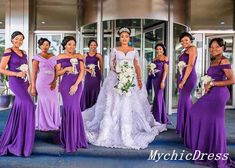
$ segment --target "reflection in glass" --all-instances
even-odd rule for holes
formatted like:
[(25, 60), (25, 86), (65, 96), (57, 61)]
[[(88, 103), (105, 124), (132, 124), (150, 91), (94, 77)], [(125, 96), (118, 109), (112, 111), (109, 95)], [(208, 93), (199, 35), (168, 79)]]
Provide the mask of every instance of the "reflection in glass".
[(1, 58), (4, 52), (5, 48), (5, 34), (1, 33), (0, 36), (0, 58)]
[(172, 91), (172, 97), (173, 95), (172, 104), (172, 108), (176, 108), (178, 103), (178, 96), (179, 96), (177, 83), (177, 69), (178, 57), (181, 53), (182, 49), (183, 49), (179, 41), (179, 37), (182, 32), (186, 31), (186, 27), (183, 26), (178, 24), (174, 24), (174, 27), (173, 36), (174, 34), (173, 41), (174, 39), (173, 44), (173, 60), (171, 60), (171, 65), (172, 63), (173, 68)]

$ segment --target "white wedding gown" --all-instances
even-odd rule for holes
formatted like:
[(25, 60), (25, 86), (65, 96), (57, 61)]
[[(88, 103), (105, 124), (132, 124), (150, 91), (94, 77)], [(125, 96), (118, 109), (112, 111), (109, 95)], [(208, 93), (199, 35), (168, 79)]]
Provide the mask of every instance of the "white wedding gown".
[(114, 90), (114, 86), (117, 82), (117, 74), (113, 71), (114, 67), (113, 62), (117, 63), (122, 60), (128, 60), (132, 62), (139, 57), (137, 50), (129, 51), (126, 55), (122, 52), (117, 50), (115, 48), (111, 50), (110, 58), (110, 62), (111, 70), (105, 80), (99, 94), (96, 104), (92, 107), (82, 112), (86, 134), (88, 140), (92, 145), (117, 148), (140, 149), (148, 148), (148, 144), (154, 140), (156, 135), (165, 130), (166, 130), (166, 125), (163, 125), (155, 121), (153, 116), (150, 110), (150, 106), (147, 97), (147, 92), (144, 85), (140, 91), (135, 78), (135, 83), (136, 85), (132, 92), (131, 96), (121, 96)]

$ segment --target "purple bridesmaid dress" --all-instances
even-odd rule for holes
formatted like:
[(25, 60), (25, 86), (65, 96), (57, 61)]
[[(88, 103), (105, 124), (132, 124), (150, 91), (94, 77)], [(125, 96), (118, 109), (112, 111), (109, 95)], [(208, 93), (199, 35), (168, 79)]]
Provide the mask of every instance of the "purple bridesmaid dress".
[[(61, 142), (67, 153), (68, 152), (74, 152), (79, 148), (87, 148), (88, 146), (84, 129), (83, 121), (81, 113), (80, 101), (82, 92), (82, 83), (79, 84), (76, 92), (73, 96), (69, 95), (70, 88), (76, 81), (78, 77), (78, 74), (70, 74), (66, 73), (62, 76), (62, 80), (60, 84), (60, 90), (63, 102), (62, 113), (62, 118), (60, 136)], [(65, 58), (57, 60), (57, 64), (61, 64), (61, 67), (64, 68), (72, 65), (70, 62), (70, 58)], [(79, 61), (83, 61), (78, 59), (77, 69), (79, 73)]]
[[(27, 90), (29, 85), (28, 81), (25, 81), (24, 79), (13, 76), (9, 76), (9, 84), (10, 88), (15, 95), (15, 99), (5, 128), (0, 139), (0, 155), (4, 155), (8, 153), (13, 154), (17, 156), (24, 156), (26, 157), (31, 155), (33, 147), (35, 134), (35, 123), (34, 104)], [(21, 57), (11, 49), (11, 53), (5, 53), (4, 56), (10, 56), (10, 59), (8, 63), (8, 68), (10, 71), (19, 72), (20, 70), (16, 69), (23, 64), (27, 64), (27, 56), (22, 51), (23, 57)]]
[(57, 87), (53, 90), (50, 89), (50, 83), (53, 81), (55, 73), (54, 66), (55, 68), (57, 57), (53, 56), (48, 59), (44, 58), (43, 57), (39, 55), (35, 55), (33, 59), (39, 62), (39, 71), (37, 75), (36, 86), (38, 97), (37, 106), (35, 111), (36, 123), (36, 129), (43, 131), (56, 130), (58, 130), (60, 126), (60, 121), (61, 121), (59, 109), (58, 89)]
[(87, 67), (89, 64), (93, 64), (97, 66), (95, 68), (96, 76), (94, 77), (93, 78), (89, 72), (87, 72), (85, 76), (83, 92), (81, 102), (81, 107), (82, 111), (86, 110), (86, 109), (91, 107), (96, 103), (98, 95), (100, 91), (101, 76), (101, 72), (98, 66), (98, 58), (95, 56), (97, 55), (91, 56), (87, 53), (86, 59), (85, 63)]
[[(187, 115), (188, 111), (192, 106), (192, 102), (191, 93), (196, 85), (197, 79), (195, 68), (196, 63), (196, 59), (194, 65), (194, 66), (183, 88), (181, 89), (179, 89), (179, 97), (177, 109), (177, 120), (176, 133), (181, 135), (181, 137), (184, 137), (185, 125)], [(184, 61), (188, 66), (189, 54), (185, 53), (184, 53), (183, 54), (179, 56), (179, 61)], [(182, 75), (182, 77), (179, 72), (178, 75), (178, 84), (181, 82), (184, 76), (186, 70), (186, 66), (183, 70)]]
[[(214, 86), (216, 87), (212, 87), (210, 91), (199, 99), (192, 107), (189, 111), (187, 118), (185, 133), (185, 145), (189, 148), (194, 152), (198, 150), (203, 153), (211, 153), (215, 154), (221, 153), (223, 156), (227, 151), (226, 135), (225, 124), (225, 115), (224, 117), (226, 103), (229, 99), (230, 95), (227, 87), (218, 87)], [(215, 81), (219, 81), (226, 80), (226, 77), (223, 69), (231, 69), (231, 64), (222, 65), (212, 66), (208, 69), (207, 74), (212, 77)], [(224, 168), (235, 166), (235, 165), (228, 156), (227, 160), (220, 159), (216, 161), (215, 159), (211, 160), (206, 158), (203, 160), (198, 160), (194, 162), (201, 164), (205, 164), (213, 167)]]
[(156, 69), (161, 70), (154, 75), (156, 76), (150, 75), (148, 77), (147, 84), (147, 88), (148, 92), (152, 87), (152, 85), (153, 85), (155, 96), (154, 94), (154, 99), (152, 107), (152, 112), (154, 117), (156, 121), (162, 124), (166, 124), (168, 123), (168, 119), (167, 114), (166, 107), (164, 99), (164, 89), (161, 89), (160, 86), (163, 76), (164, 70), (164, 64), (169, 64), (169, 62), (159, 60), (155, 60), (153, 63), (156, 65)]

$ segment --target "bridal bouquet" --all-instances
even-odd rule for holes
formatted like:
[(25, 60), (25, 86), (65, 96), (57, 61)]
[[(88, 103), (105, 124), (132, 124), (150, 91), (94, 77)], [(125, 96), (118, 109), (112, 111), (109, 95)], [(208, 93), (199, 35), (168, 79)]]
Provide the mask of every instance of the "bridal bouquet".
[(116, 70), (118, 82), (117, 83), (114, 87), (118, 94), (123, 95), (130, 96), (131, 94), (131, 89), (136, 85), (132, 82), (134, 82), (134, 76), (135, 74), (133, 66), (127, 61), (126, 60), (120, 61), (116, 66)]
[(21, 66), (17, 68), (19, 70), (27, 74), (26, 75), (24, 78), (23, 76), (23, 78), (25, 82), (27, 81), (28, 71), (28, 65), (26, 64), (22, 64)]
[(155, 78), (155, 74), (159, 72), (161, 70), (156, 69), (156, 65), (154, 63), (150, 63), (147, 67), (149, 74), (149, 75), (153, 75)]
[(77, 70), (76, 66), (78, 63), (78, 62), (77, 58), (71, 58), (70, 61), (71, 65), (72, 63), (73, 70), (73, 74), (77, 74), (78, 73)]
[(178, 64), (178, 69), (180, 73), (180, 74), (182, 78), (183, 69), (188, 66), (186, 64), (184, 61), (180, 61)]
[(86, 66), (91, 70), (91, 75), (92, 77), (96, 77), (96, 74), (95, 69), (96, 65), (94, 64), (90, 64)]

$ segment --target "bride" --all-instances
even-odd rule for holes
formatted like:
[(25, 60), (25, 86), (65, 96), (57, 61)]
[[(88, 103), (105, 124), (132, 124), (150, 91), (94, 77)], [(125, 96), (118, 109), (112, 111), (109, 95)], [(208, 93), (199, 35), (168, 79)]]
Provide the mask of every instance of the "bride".
[[(99, 94), (96, 104), (82, 113), (86, 132), (88, 141), (92, 144), (98, 146), (133, 149), (143, 149), (148, 147), (148, 144), (154, 140), (155, 136), (166, 129), (166, 125), (163, 125), (155, 121), (153, 116), (150, 110), (150, 106), (148, 102), (146, 89), (142, 86), (141, 73), (138, 60), (139, 56), (138, 51), (132, 47), (128, 46), (131, 30), (125, 26), (119, 29), (118, 33), (120, 37), (120, 41), (121, 47), (113, 48), (110, 55), (110, 64), (111, 70), (104, 82)], [(116, 66), (123, 60), (130, 62), (131, 68), (132, 66), (135, 72), (133, 84), (136, 84), (131, 90), (131, 95), (122, 95), (113, 87), (118, 83), (117, 77)]]

